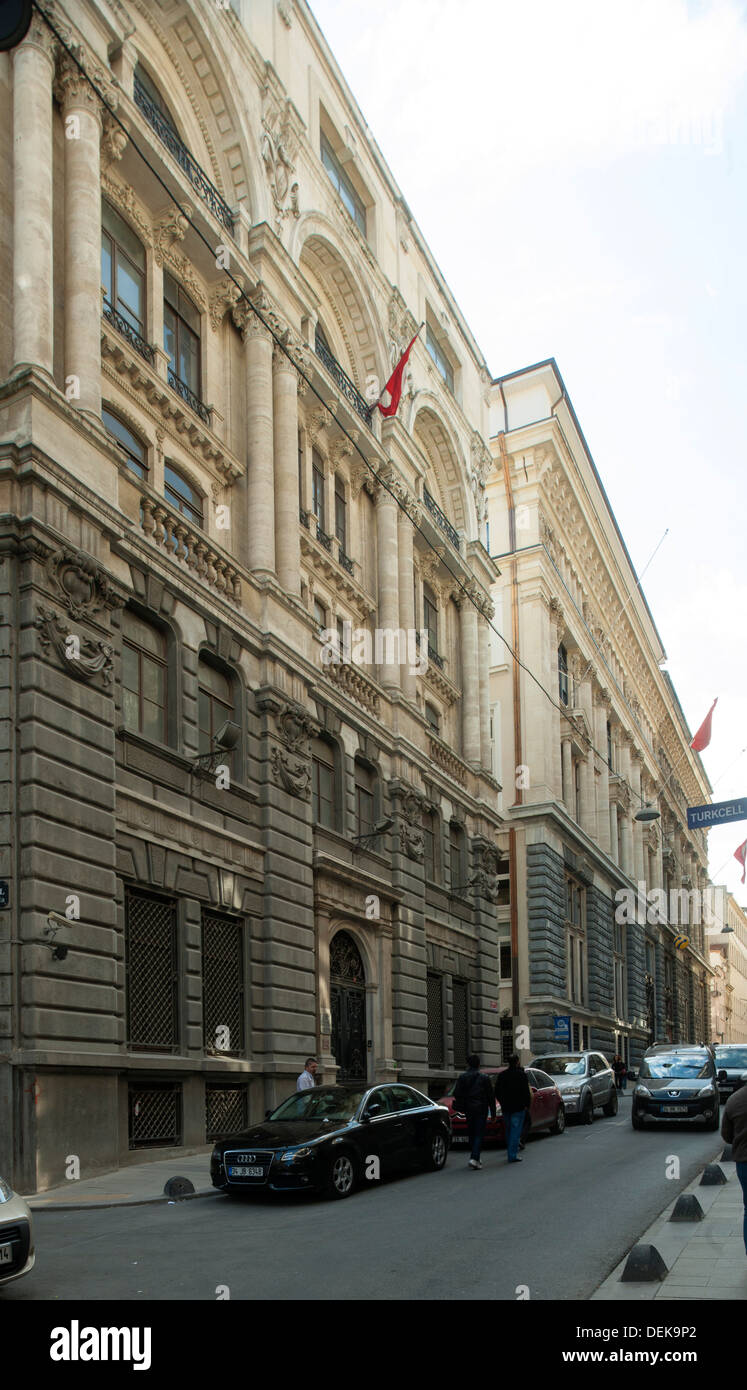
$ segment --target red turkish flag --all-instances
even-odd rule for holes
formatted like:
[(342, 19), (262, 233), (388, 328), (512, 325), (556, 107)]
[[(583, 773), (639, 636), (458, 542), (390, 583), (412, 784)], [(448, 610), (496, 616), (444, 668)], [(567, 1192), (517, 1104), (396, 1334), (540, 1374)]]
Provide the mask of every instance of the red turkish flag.
[(698, 752), (702, 752), (709, 745), (711, 738), (711, 723), (714, 709), (717, 703), (718, 696), (714, 701), (706, 717), (696, 733), (690, 745), (691, 749)]
[(383, 416), (389, 417), (396, 414), (400, 402), (402, 391), (402, 380), (405, 367), (413, 346), (420, 332), (420, 327), (397, 364), (391, 376), (385, 386), (381, 396), (388, 393), (390, 397), (389, 405), (384, 406), (380, 402), (376, 403)]
[(743, 871), (740, 883), (745, 884), (745, 876), (747, 869), (747, 840), (745, 840), (734, 853), (734, 857), (741, 863)]

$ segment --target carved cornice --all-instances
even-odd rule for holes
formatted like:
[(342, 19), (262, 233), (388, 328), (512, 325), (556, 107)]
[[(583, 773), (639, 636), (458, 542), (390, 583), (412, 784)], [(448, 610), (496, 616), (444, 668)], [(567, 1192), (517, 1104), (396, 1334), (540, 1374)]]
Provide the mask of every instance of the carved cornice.
[(225, 277), (211, 290), (209, 296), (209, 314), (211, 326), (214, 331), (218, 331), (228, 311), (232, 312), (241, 297), (244, 281), (242, 276), (238, 275), (233, 278)]

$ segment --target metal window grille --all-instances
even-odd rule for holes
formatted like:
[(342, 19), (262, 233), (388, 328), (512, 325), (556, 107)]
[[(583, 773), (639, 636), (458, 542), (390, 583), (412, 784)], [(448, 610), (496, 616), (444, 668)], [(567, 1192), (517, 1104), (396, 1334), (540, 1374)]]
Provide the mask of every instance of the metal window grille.
[(176, 1146), (182, 1144), (182, 1122), (181, 1085), (177, 1083), (145, 1086), (137, 1084), (129, 1084), (129, 1145), (130, 1149), (161, 1146)]
[(206, 1107), (206, 1141), (211, 1140), (240, 1132), (248, 1127), (248, 1090), (247, 1086), (233, 1087), (214, 1085), (207, 1085), (205, 1093)]
[(127, 960), (129, 1045), (131, 1049), (174, 1051), (178, 1045), (177, 949), (176, 940), (176, 907), (175, 902), (129, 889), (126, 894), (126, 950)]
[(452, 980), (454, 1065), (460, 1068), (466, 1066), (469, 1024), (468, 985), (466, 981), (458, 980)]
[(233, 1055), (241, 1054), (244, 1049), (244, 1003), (243, 926), (239, 921), (213, 913), (202, 912), (202, 962), (204, 1045), (206, 1050)]
[(428, 1062), (430, 1067), (440, 1067), (444, 1065), (444, 1028), (442, 983), (440, 975), (428, 973), (427, 978), (427, 1016), (428, 1038)]

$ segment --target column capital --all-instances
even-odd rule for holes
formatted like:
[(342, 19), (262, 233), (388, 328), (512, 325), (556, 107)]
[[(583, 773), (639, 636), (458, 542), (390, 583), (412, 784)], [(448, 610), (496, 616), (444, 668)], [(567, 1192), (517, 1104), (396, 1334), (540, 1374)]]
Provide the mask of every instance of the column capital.
[(117, 107), (117, 90), (112, 80), (85, 50), (81, 44), (70, 46), (76, 62), (64, 49), (59, 54), (54, 85), (54, 95), (61, 105), (64, 114), (73, 109), (90, 111), (101, 122), (105, 109), (91, 83), (95, 83), (110, 106)]
[[(14, 52), (18, 53), (33, 48), (38, 50), (54, 65), (58, 44), (56, 39), (41, 13), (36, 9), (34, 9), (29, 29), (22, 42)], [(45, 5), (44, 8), (50, 11), (51, 18), (55, 18), (52, 5)]]

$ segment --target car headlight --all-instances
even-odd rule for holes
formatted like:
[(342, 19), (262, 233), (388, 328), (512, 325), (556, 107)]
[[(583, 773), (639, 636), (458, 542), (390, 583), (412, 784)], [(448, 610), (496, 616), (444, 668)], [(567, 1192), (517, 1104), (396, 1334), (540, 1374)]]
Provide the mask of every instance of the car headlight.
[(223, 1155), (221, 1150), (216, 1147), (213, 1151), (211, 1155), (211, 1161), (222, 1162)]
[(647, 1097), (651, 1097), (651, 1091), (644, 1085), (638, 1084), (635, 1089), (634, 1094), (638, 1096)]
[(713, 1098), (715, 1095), (715, 1089), (712, 1083), (709, 1083), (702, 1087), (697, 1093), (698, 1097), (709, 1097)]
[(0, 1203), (4, 1203), (10, 1201), (14, 1195), (13, 1191), (7, 1182), (0, 1177)]
[(296, 1149), (291, 1149), (284, 1152), (281, 1157), (281, 1162), (291, 1162), (297, 1159), (305, 1158), (311, 1154), (312, 1150), (310, 1146), (303, 1146)]

